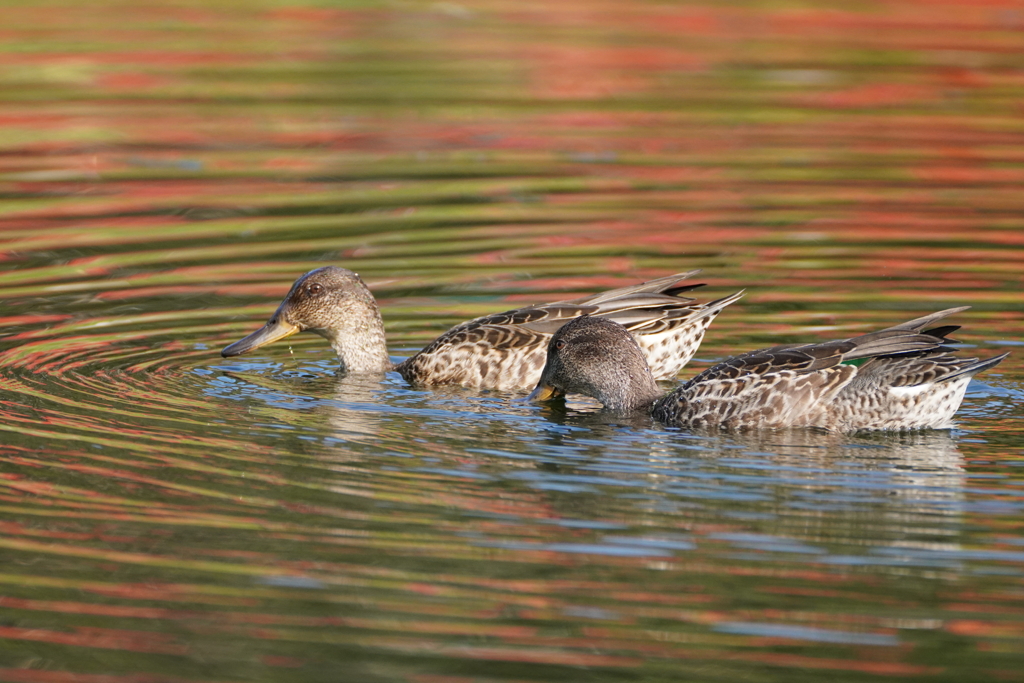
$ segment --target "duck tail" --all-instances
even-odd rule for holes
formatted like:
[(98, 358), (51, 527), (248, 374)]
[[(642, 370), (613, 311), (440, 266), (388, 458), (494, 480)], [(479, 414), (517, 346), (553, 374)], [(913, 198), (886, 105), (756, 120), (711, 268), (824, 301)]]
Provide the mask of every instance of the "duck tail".
[(635, 285), (609, 290), (585, 297), (568, 301), (555, 303), (567, 303), (593, 305), (597, 305), (613, 299), (626, 298), (631, 295), (642, 294), (662, 294), (673, 296), (704, 286), (703, 282), (676, 286), (681, 281), (700, 273), (700, 268), (690, 271), (666, 276)]
[(970, 308), (968, 305), (940, 311), (875, 332), (859, 336), (848, 340), (855, 347), (844, 355), (846, 360), (891, 355), (902, 355), (939, 349), (945, 344), (956, 342), (946, 336), (959, 329), (959, 326), (928, 327), (944, 318)]
[(741, 290), (733, 294), (704, 304), (701, 311), (697, 312), (690, 320), (698, 320), (709, 316), (713, 317), (718, 315), (726, 307), (737, 301), (745, 295), (745, 290)]
[(889, 330), (908, 330), (916, 332), (921, 332), (929, 325), (957, 313), (969, 310), (971, 306), (960, 306), (935, 312), (886, 329)]
[(940, 382), (945, 382), (965, 375), (971, 377), (984, 371), (996, 366), (1008, 356), (1011, 352), (1006, 352), (997, 356), (987, 359), (982, 360), (976, 359), (963, 359), (966, 364), (950, 374), (939, 379)]

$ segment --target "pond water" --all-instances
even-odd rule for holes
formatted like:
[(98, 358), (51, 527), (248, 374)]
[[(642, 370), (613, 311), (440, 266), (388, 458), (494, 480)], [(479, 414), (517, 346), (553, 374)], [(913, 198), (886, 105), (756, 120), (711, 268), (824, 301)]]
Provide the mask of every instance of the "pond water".
[[(205, 681), (605, 681), (1020, 680), (1024, 650), (1024, 305), (1024, 54), (1019, 49), (1024, 20), (1016, 3), (739, 3), (581, 2), (355, 3), (229, 2), (99, 3), (7, 3), (0, 46), (0, 680), (39, 683)], [(394, 373), (382, 382), (336, 374), (337, 360), (323, 339), (304, 334), (239, 358), (221, 359), (218, 350), (262, 324), (298, 274), (327, 263), (359, 271), (381, 303), (393, 357), (405, 357), (460, 320), (533, 302), (558, 300), (701, 267), (702, 300), (748, 291), (716, 320), (685, 377), (716, 359), (759, 346), (848, 336), (965, 303), (957, 337), (983, 357), (1011, 350), (1009, 359), (973, 381), (953, 431), (839, 436), (808, 433), (696, 434), (603, 415), (590, 401), (571, 401), (566, 411), (522, 402), (522, 393), (410, 388)]]

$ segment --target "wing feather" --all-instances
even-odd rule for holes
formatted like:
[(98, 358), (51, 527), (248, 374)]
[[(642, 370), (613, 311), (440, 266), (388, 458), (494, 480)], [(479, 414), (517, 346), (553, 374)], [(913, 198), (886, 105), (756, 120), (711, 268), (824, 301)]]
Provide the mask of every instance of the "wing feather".
[(882, 330), (844, 340), (812, 344), (779, 346), (742, 354), (705, 370), (656, 404), (655, 416), (678, 426), (763, 427), (790, 427), (813, 426), (844, 431), (872, 428), (948, 427), (961, 401), (970, 377), (999, 363), (1007, 354), (984, 360), (952, 356), (948, 338), (959, 326), (928, 327), (943, 318), (966, 309), (961, 307), (938, 312)]
[[(699, 272), (695, 270), (572, 300), (529, 306), (484, 316), (459, 324), (437, 338), (420, 352), (397, 366), (397, 370), (410, 382), (426, 384), (461, 384), (469, 386), (493, 386), (493, 380), (483, 380), (481, 375), (492, 374), (490, 368), (482, 367), (478, 359), (486, 357), (488, 364), (506, 366), (503, 357), (533, 357), (535, 351), (545, 352), (550, 337), (567, 322), (582, 315), (607, 317), (623, 325), (636, 338), (657, 378), (673, 377), (695, 352), (708, 324), (726, 306), (738, 300), (742, 292), (705, 304), (693, 303), (692, 299), (678, 296), (677, 292), (688, 291), (700, 285), (679, 285), (680, 281)], [(539, 379), (540, 367), (523, 375), (522, 386), (529, 387)], [(441, 382), (438, 373), (442, 360), (455, 367), (445, 368)]]

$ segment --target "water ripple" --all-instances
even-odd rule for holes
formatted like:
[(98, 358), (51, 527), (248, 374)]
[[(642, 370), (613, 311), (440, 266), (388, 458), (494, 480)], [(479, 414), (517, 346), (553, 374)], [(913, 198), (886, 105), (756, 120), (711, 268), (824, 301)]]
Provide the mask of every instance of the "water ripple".
[[(5, 8), (0, 153), (0, 639), (0, 679), (33, 683), (245, 680), (476, 681), (677, 679), (683, 664), (705, 680), (836, 678), (1014, 679), (1022, 668), (1022, 379), (1020, 275), (1023, 257), (1015, 22), (1001, 9), (899, 5), (827, 10), (636, 3), (530, 6), (316, 7), (277, 3), (195, 6), (100, 2), (60, 7), (22, 3)], [(603, 414), (587, 399), (555, 411), (501, 393), (410, 388), (394, 373), (383, 380), (339, 376), (331, 349), (312, 334), (229, 361), (218, 350), (263, 323), (297, 274), (328, 262), (357, 269), (380, 301), (393, 354), (406, 356), (458, 321), (528, 303), (561, 299), (700, 267), (710, 298), (746, 288), (748, 295), (714, 322), (695, 367), (750, 348), (846, 336), (947, 306), (971, 303), (959, 335), (983, 356), (1009, 347), (1011, 358), (970, 386), (957, 431), (841, 436), (810, 433), (692, 434)]]

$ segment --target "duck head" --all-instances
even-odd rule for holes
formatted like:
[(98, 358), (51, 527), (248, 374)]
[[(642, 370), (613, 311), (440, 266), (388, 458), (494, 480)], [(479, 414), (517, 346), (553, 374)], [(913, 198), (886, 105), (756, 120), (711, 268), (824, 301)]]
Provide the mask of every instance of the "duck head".
[(381, 371), (390, 369), (380, 312), (371, 293), (357, 274), (344, 268), (328, 266), (308, 272), (297, 279), (278, 308), (263, 327), (224, 348), (220, 354), (226, 358), (243, 354), (304, 331), (310, 331), (327, 339), (338, 354), (345, 369), (352, 371)]
[(598, 399), (607, 409), (618, 412), (631, 412), (647, 407), (659, 397), (660, 393), (646, 360), (636, 342), (623, 326), (606, 318), (582, 316), (571, 321), (558, 330), (549, 343), (546, 363), (537, 386), (529, 396), (531, 400), (548, 400), (570, 393), (584, 394)]

